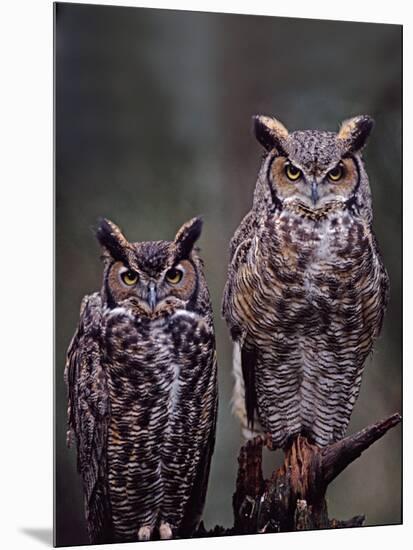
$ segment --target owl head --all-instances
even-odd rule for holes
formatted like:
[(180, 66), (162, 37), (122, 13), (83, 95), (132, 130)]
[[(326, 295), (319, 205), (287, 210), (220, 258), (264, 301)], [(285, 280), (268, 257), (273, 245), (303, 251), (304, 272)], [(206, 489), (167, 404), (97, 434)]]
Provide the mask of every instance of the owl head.
[(361, 157), (361, 152), (373, 127), (373, 121), (367, 114), (344, 121), (337, 133), (328, 131), (310, 130), (289, 132), (281, 122), (274, 118), (265, 116), (257, 116), (253, 117), (255, 136), (267, 151), (260, 176), (267, 188), (265, 195), (274, 208), (291, 208), (305, 215), (320, 215), (333, 209), (350, 207), (370, 211), (370, 192), (367, 175)]
[(96, 236), (103, 250), (104, 272), (102, 293), (108, 308), (123, 307), (135, 315), (155, 317), (170, 313), (178, 309), (189, 309), (196, 296), (201, 265), (193, 246), (201, 234), (202, 222), (201, 218), (193, 218), (181, 227), (172, 241), (129, 242), (117, 225), (107, 219), (102, 219), (96, 232)]

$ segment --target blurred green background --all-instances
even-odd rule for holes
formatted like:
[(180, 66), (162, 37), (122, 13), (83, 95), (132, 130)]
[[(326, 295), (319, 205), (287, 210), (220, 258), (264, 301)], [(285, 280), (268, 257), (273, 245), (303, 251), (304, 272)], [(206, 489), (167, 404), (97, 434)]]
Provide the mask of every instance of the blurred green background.
[[(220, 403), (217, 439), (204, 518), (207, 527), (232, 525), (231, 501), (241, 440), (238, 423), (231, 414), (231, 343), (220, 313), (221, 297), (226, 277), (229, 238), (250, 206), (262, 152), (251, 131), (252, 114), (275, 114), (290, 130), (310, 128), (336, 130), (341, 120), (363, 112), (373, 116), (377, 124), (364, 154), (374, 197), (375, 228), (391, 281), (391, 299), (381, 339), (365, 371), (361, 392), (349, 429), (350, 433), (401, 408), (401, 50), (402, 30), (400, 26), (98, 6), (57, 3), (56, 8), (56, 334), (56, 533), (59, 546), (86, 543), (81, 482), (76, 472), (75, 451), (66, 449), (66, 393), (63, 381), (65, 351), (78, 321), (81, 297), (100, 288), (102, 270), (100, 252), (91, 229), (101, 215), (116, 221), (131, 240), (172, 239), (181, 223), (200, 213), (205, 221), (200, 243), (214, 308), (219, 366)], [(401, 430), (399, 426), (368, 450), (328, 488), (329, 517), (347, 518), (365, 512), (367, 525), (401, 522)], [(281, 455), (267, 452), (265, 459), (267, 472), (279, 463)]]

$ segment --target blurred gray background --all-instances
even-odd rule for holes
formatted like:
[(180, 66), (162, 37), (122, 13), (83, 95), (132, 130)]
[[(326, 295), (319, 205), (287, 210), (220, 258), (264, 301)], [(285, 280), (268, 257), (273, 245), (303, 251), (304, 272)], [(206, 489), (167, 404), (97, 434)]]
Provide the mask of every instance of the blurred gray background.
[[(75, 451), (66, 449), (66, 393), (63, 380), (65, 350), (76, 327), (82, 296), (100, 288), (102, 270), (100, 252), (90, 227), (103, 215), (117, 222), (131, 240), (172, 239), (181, 223), (200, 213), (205, 221), (200, 243), (214, 308), (219, 364), (220, 403), (217, 439), (204, 518), (207, 527), (232, 525), (231, 501), (237, 466), (237, 455), (241, 441), (237, 421), (231, 416), (231, 348), (229, 335), (220, 314), (221, 297), (226, 277), (229, 239), (250, 205), (262, 152), (251, 131), (252, 114), (275, 114), (290, 130), (312, 128), (335, 130), (343, 119), (366, 112), (375, 118), (376, 126), (364, 155), (374, 196), (375, 228), (391, 281), (391, 299), (381, 339), (365, 371), (361, 392), (349, 429), (350, 433), (401, 408), (401, 48), (402, 30), (400, 26), (125, 8), (57, 3), (56, 8), (56, 395), (56, 532), (58, 545), (87, 544), (80, 479), (76, 472)], [(347, 518), (365, 512), (367, 525), (401, 522), (401, 430), (399, 426), (368, 450), (328, 488), (329, 517)], [(279, 454), (266, 452), (265, 461), (268, 472), (280, 462)]]

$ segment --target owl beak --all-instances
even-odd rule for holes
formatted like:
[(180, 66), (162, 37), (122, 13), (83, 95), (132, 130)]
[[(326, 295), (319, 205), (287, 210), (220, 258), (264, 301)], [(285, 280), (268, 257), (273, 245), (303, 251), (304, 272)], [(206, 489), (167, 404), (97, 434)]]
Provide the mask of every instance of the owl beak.
[(157, 302), (156, 290), (155, 283), (151, 282), (150, 281), (148, 288), (148, 303), (151, 309), (154, 310)]
[(317, 202), (319, 198), (316, 179), (315, 181), (314, 179), (311, 184), (311, 198), (314, 205), (316, 205)]

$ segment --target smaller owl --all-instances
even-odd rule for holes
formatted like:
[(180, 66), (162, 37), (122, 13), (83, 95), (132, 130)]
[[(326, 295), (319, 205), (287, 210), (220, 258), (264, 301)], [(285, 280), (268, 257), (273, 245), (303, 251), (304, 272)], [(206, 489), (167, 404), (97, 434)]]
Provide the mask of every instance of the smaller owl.
[(194, 246), (201, 233), (202, 221), (196, 217), (181, 227), (173, 241), (130, 243), (118, 227), (108, 220), (102, 220), (96, 235), (102, 247), (104, 267), (102, 289), (82, 299), (79, 325), (68, 350), (65, 377), (68, 390), (68, 432), (76, 437), (78, 469), (83, 481), (86, 516), (91, 543), (102, 543), (191, 536), (198, 527), (202, 514), (214, 444), (217, 407), (217, 373), (214, 332), (210, 300), (202, 263)]

